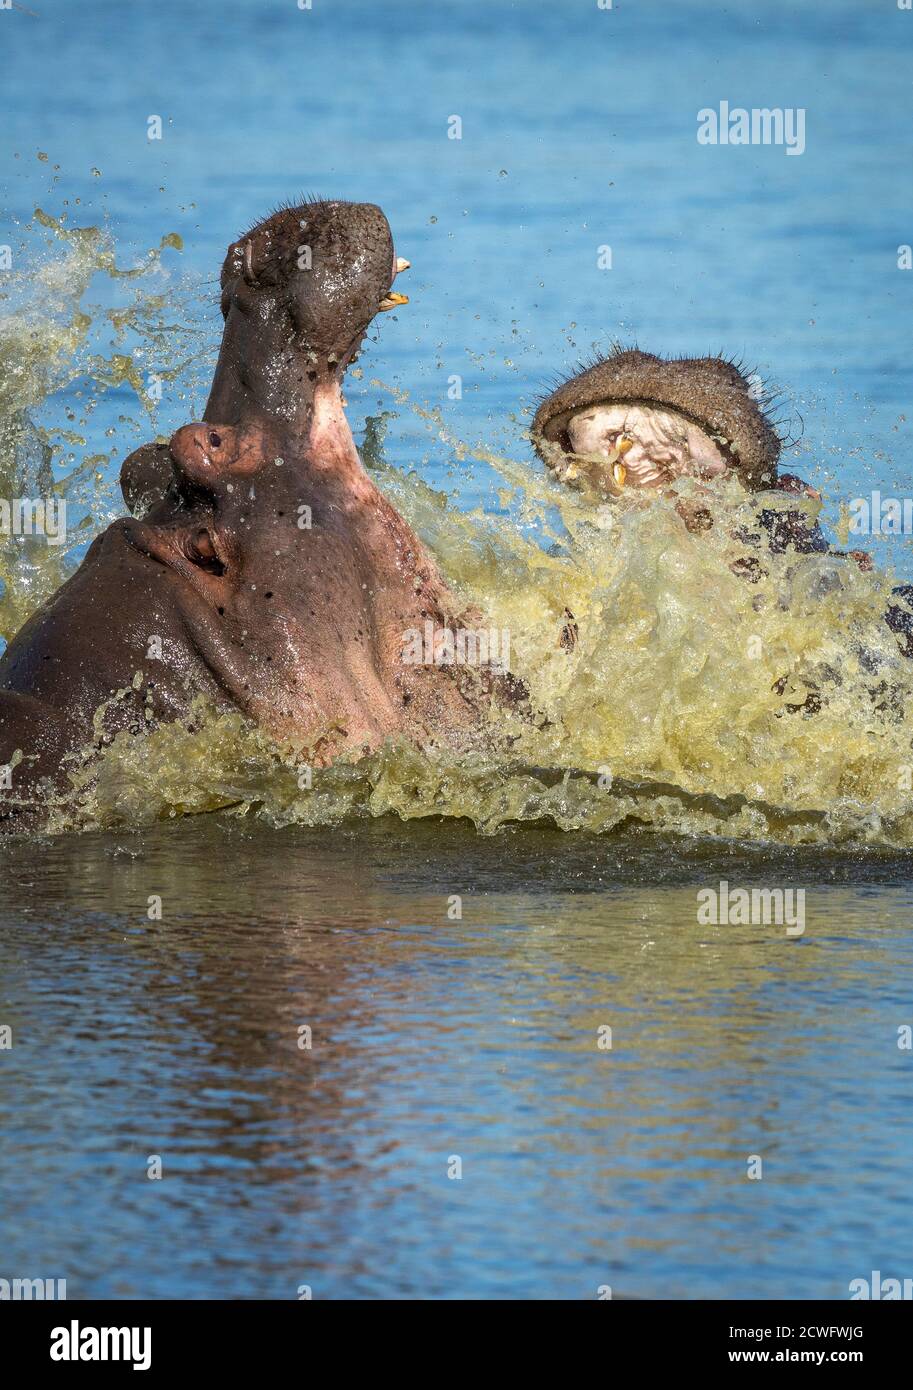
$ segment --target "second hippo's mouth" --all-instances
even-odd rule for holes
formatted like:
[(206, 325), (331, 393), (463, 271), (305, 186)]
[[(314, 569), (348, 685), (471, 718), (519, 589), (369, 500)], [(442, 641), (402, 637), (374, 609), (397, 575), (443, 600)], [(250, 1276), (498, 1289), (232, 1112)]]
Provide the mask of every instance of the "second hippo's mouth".
[(704, 423), (662, 403), (643, 400), (604, 400), (569, 411), (548, 421), (539, 444), (544, 457), (560, 481), (579, 485), (588, 482), (604, 494), (617, 495), (629, 488), (663, 488), (684, 477), (711, 478), (726, 473), (732, 466), (732, 446), (730, 440), (711, 432)]

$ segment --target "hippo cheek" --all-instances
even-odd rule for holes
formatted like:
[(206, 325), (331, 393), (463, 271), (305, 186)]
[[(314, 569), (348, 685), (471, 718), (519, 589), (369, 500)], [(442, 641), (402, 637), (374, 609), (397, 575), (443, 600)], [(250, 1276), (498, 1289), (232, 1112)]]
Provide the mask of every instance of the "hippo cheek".
[[(240, 552), (230, 536), (199, 521), (194, 525), (175, 528), (130, 521), (122, 524), (126, 540), (153, 563), (164, 567), (177, 578), (171, 595), (198, 657), (214, 679), (240, 709), (269, 728), (273, 711), (290, 703), (281, 691), (287, 680), (278, 671), (268, 647), (282, 652), (282, 618), (266, 634), (259, 611), (255, 622), (239, 608)], [(293, 666), (296, 653), (283, 664)]]
[(201, 519), (196, 522), (178, 527), (158, 526), (142, 522), (127, 522), (124, 528), (125, 536), (134, 547), (152, 560), (174, 571), (201, 598), (219, 612), (223, 612), (235, 588), (235, 577), (240, 569), (236, 545), (224, 531), (217, 531), (208, 521)]

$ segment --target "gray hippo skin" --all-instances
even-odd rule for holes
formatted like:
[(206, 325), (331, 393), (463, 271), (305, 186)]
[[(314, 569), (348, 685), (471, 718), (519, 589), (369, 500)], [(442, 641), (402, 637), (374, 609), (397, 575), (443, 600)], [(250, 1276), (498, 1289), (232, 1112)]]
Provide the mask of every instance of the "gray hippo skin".
[(457, 626), (459, 607), (418, 538), (370, 480), (359, 458), (343, 409), (342, 380), (376, 312), (407, 301), (390, 289), (399, 268), (388, 223), (376, 205), (316, 202), (280, 210), (230, 246), (221, 273), (224, 337), (204, 423), (179, 429), (169, 446), (147, 445), (125, 461), (121, 481), (127, 504), (143, 515), (116, 521), (94, 542), (78, 572), (23, 627), (0, 660), (0, 765), (13, 763), (11, 785), (0, 793), (0, 828), (20, 829), (40, 820), (47, 783), (68, 786), (61, 760), (73, 750), (101, 746), (119, 729), (139, 730), (185, 715), (195, 694), (205, 695), (218, 707), (239, 708), (279, 739), (293, 741), (312, 762), (374, 748), (390, 733), (461, 746), (478, 725), (490, 682), (484, 671), (403, 664), (403, 634), (426, 623)]

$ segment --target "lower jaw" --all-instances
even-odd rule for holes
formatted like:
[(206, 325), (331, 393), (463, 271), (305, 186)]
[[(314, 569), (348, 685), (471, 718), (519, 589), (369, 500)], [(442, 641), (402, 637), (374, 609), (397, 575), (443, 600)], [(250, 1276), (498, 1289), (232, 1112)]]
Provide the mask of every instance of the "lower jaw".
[(685, 478), (705, 483), (722, 474), (706, 474), (698, 469), (665, 470), (648, 462), (639, 464), (635, 469), (619, 460), (613, 461), (611, 457), (566, 454), (562, 480), (573, 482), (581, 476), (607, 493), (618, 494), (625, 492), (656, 492), (666, 490)]
[(345, 411), (340, 381), (318, 382), (315, 388), (304, 450), (307, 461), (317, 470), (330, 472), (348, 484), (354, 497), (373, 492), (373, 488), (359, 456)]
[(633, 461), (628, 456), (631, 449), (630, 443), (605, 452), (602, 448), (593, 453), (578, 453), (566, 445), (540, 438), (536, 447), (546, 464), (559, 480), (578, 487), (594, 487), (603, 493), (618, 495), (622, 492), (661, 492), (688, 478), (704, 485), (739, 471), (727, 448), (721, 444), (717, 446), (717, 458), (709, 461), (688, 456), (674, 461), (654, 462), (648, 451)]
[[(538, 435), (539, 451), (558, 477), (571, 483), (579, 476), (610, 493), (627, 490), (663, 491), (684, 477), (704, 481), (737, 470), (730, 442), (718, 436), (707, 424), (670, 405), (653, 401), (605, 401), (581, 407), (547, 424), (551, 437)], [(682, 436), (678, 459), (673, 448), (668, 451), (672, 458), (661, 464), (651, 461), (651, 439), (642, 435), (632, 416), (640, 416), (647, 434), (679, 429)], [(608, 446), (593, 439), (593, 452), (577, 452), (580, 443), (586, 444), (586, 432), (599, 434), (601, 428), (611, 437), (618, 430), (618, 447), (609, 451)], [(573, 430), (579, 425), (584, 431), (584, 439), (574, 441)]]

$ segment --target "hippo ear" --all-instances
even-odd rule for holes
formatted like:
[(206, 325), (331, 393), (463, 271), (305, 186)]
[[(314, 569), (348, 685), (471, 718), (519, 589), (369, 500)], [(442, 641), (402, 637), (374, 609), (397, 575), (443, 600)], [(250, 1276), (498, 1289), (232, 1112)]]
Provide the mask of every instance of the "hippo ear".
[(129, 455), (122, 465), (120, 473), (120, 484), (125, 503), (133, 515), (142, 516), (153, 506), (164, 499), (167, 492), (174, 484), (174, 472), (172, 456), (168, 444), (149, 443), (144, 445)]
[(249, 286), (255, 287), (259, 285), (261, 277), (260, 273), (264, 268), (268, 246), (262, 244), (255, 234), (233, 243), (228, 249), (224, 269), (229, 275), (242, 278)]
[(222, 279), (224, 284), (226, 277), (242, 278), (249, 285), (256, 286), (258, 282), (255, 262), (256, 258), (256, 249), (252, 238), (248, 237), (230, 245), (227, 251), (223, 269)]

